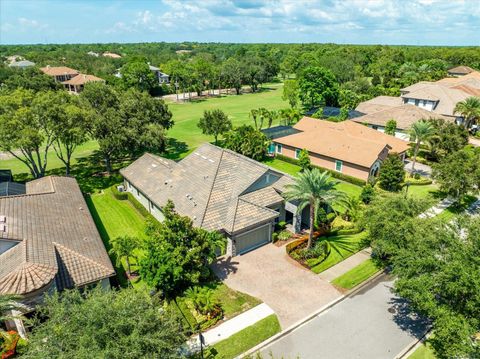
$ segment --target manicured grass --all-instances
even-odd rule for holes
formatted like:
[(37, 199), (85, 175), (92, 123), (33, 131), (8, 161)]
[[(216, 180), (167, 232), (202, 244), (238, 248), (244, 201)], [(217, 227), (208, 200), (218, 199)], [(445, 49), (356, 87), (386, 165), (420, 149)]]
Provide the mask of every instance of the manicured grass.
[(445, 196), (438, 190), (438, 189), (437, 185), (433, 184), (429, 184), (431, 185), (410, 185), (408, 191), (408, 196), (415, 197), (419, 199), (424, 199), (426, 200), (437, 201)]
[[(96, 141), (88, 141), (82, 145), (78, 146), (73, 155), (72, 161), (72, 165), (78, 162), (78, 159), (87, 157), (91, 155), (94, 151), (98, 149), (98, 145)], [(28, 167), (22, 162), (15, 158), (13, 158), (6, 160), (0, 160), (0, 168), (12, 169), (13, 174), (25, 173), (29, 172)], [(64, 166), (63, 162), (60, 161), (56, 155), (53, 149), (50, 149), (47, 156), (47, 170), (58, 168), (63, 168)]]
[(214, 290), (214, 298), (218, 299), (221, 303), (222, 308), (224, 312), (224, 319), (230, 319), (235, 316), (258, 305), (262, 303), (260, 300), (247, 294), (236, 291), (230, 288), (221, 282), (217, 281), (206, 285)]
[(429, 344), (422, 344), (413, 354), (408, 357), (408, 359), (436, 359), (436, 357), (434, 354), (433, 350), (430, 346)]
[(453, 204), (438, 215), (436, 218), (440, 219), (446, 222), (453, 220), (455, 217), (461, 214), (473, 203), (477, 200), (477, 197), (471, 195), (467, 195), (460, 200), (460, 201)]
[[(102, 192), (86, 197), (87, 204), (107, 250), (108, 252), (111, 248), (110, 241), (114, 238), (125, 235), (143, 238), (145, 237), (144, 229), (145, 221), (142, 215), (133, 207), (129, 201), (121, 201), (114, 198), (110, 188)], [(123, 287), (128, 284), (125, 276), (126, 264), (123, 260), (121, 266), (117, 266), (115, 256), (110, 255), (113, 264), (117, 273), (118, 280)]]
[(271, 315), (246, 328), (209, 348), (205, 354), (205, 358), (212, 359), (229, 359), (234, 358), (257, 345), (263, 341), (280, 332), (281, 328), (276, 315)]
[(351, 289), (363, 282), (372, 276), (376, 273), (381, 270), (370, 258), (364, 262), (358, 265), (349, 271), (340, 276), (332, 281), (332, 284), (345, 289)]
[[(331, 251), (329, 255), (325, 260), (318, 264), (311, 267), (311, 270), (315, 273), (320, 273), (354, 254), (361, 249), (360, 244), (362, 240), (366, 235), (366, 232), (362, 232), (355, 234), (339, 235), (333, 236), (328, 239), (333, 243)], [(335, 242), (339, 243), (339, 245), (334, 245)]]
[(213, 136), (203, 135), (197, 125), (205, 110), (220, 109), (224, 111), (233, 122), (234, 127), (245, 124), (253, 124), (253, 121), (248, 117), (250, 110), (263, 107), (272, 110), (277, 110), (289, 107), (288, 103), (282, 100), (282, 92), (283, 84), (278, 83), (272, 84), (265, 84), (261, 92), (238, 95), (231, 95), (206, 99), (183, 103), (168, 102), (169, 109), (171, 110), (175, 124), (168, 132), (168, 136), (186, 143), (190, 149), (198, 146), (204, 142), (209, 142), (213, 141)]
[[(300, 166), (290, 163), (281, 160), (276, 158), (265, 160), (265, 164), (273, 168), (291, 175), (296, 176), (300, 172), (301, 168)], [(350, 196), (358, 198), (362, 190), (362, 187), (353, 184), (348, 182), (341, 181), (334, 179), (339, 182), (337, 189), (344, 192)]]

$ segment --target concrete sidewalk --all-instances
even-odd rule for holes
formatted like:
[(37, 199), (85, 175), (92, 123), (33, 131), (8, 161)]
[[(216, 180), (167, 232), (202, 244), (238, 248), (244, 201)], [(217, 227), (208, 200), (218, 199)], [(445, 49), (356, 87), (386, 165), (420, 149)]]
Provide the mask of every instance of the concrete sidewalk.
[[(218, 342), (225, 339), (238, 332), (275, 313), (267, 304), (263, 303), (259, 305), (241, 314), (240, 314), (212, 329), (202, 333), (206, 346), (213, 345)], [(196, 336), (190, 340), (190, 347), (200, 347), (199, 338)]]
[(349, 257), (326, 270), (320, 273), (319, 277), (330, 282), (340, 276), (362, 263), (367, 260), (371, 258), (371, 248), (366, 248)]
[(451, 198), (445, 198), (436, 205), (430, 208), (418, 216), (420, 218), (429, 218), (434, 217), (438, 215), (455, 202), (455, 200)]

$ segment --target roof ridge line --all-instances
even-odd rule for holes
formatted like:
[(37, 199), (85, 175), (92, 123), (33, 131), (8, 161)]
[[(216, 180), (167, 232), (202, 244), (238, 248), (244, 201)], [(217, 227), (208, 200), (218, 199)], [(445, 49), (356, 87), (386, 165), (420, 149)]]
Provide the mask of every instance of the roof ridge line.
[(239, 197), (238, 196), (238, 201), (240, 201), (240, 200), (244, 202), (252, 205), (265, 210), (273, 213), (277, 213), (276, 211), (264, 206), (259, 205), (249, 201), (243, 198)]
[(234, 233), (235, 229), (235, 225), (237, 212), (238, 210), (238, 206), (240, 199), (241, 198), (237, 197), (235, 209), (235, 211), (233, 215), (233, 219), (232, 224), (231, 233)]
[(209, 192), (207, 201), (206, 202), (205, 209), (203, 212), (203, 214), (202, 219), (200, 223), (200, 227), (203, 225), (205, 218), (209, 205), (214, 186), (217, 178), (220, 166), (221, 165), (224, 154), (224, 150), (225, 149), (221, 148), (222, 151), (218, 163), (212, 182)]
[(86, 260), (108, 271), (112, 270), (111, 269), (101, 263), (98, 262), (80, 253), (57, 242), (52, 242), (55, 248), (57, 246), (62, 248), (71, 253), (73, 253)]

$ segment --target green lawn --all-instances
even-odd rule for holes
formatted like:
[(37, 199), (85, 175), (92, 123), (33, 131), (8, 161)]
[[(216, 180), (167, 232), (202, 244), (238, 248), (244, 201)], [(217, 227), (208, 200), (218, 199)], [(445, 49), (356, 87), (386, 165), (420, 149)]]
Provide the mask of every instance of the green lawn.
[(204, 142), (209, 142), (213, 141), (213, 136), (209, 136), (203, 135), (197, 125), (205, 110), (220, 109), (224, 111), (232, 121), (234, 126), (238, 126), (244, 124), (253, 124), (253, 121), (248, 117), (250, 110), (263, 107), (272, 110), (277, 110), (289, 107), (288, 103), (282, 100), (282, 92), (283, 84), (278, 83), (266, 84), (261, 92), (238, 95), (231, 95), (183, 103), (168, 102), (169, 109), (171, 110), (175, 124), (168, 132), (168, 136), (186, 143), (190, 149), (197, 147)]
[[(110, 240), (117, 237), (126, 235), (144, 238), (145, 234), (144, 229), (145, 222), (143, 217), (132, 205), (128, 200), (120, 201), (114, 198), (110, 188), (102, 192), (91, 195), (86, 198), (87, 204), (107, 250), (108, 252), (111, 249)], [(122, 261), (122, 266), (117, 266), (115, 256), (110, 255), (112, 262), (115, 267), (119, 281), (122, 286), (127, 285), (127, 281), (125, 275), (126, 263)]]
[[(91, 155), (94, 151), (98, 149), (98, 145), (96, 141), (88, 141), (82, 145), (77, 148), (73, 155), (72, 161), (72, 165), (77, 163), (78, 159), (87, 157)], [(22, 162), (15, 158), (12, 158), (7, 160), (0, 160), (0, 168), (5, 169), (11, 169), (14, 174), (26, 173), (29, 171), (27, 166)], [(53, 149), (50, 149), (48, 153), (47, 160), (47, 170), (58, 168), (63, 168), (64, 166), (63, 162), (60, 161), (56, 155)]]
[(423, 344), (422, 344), (413, 354), (408, 357), (408, 359), (436, 359), (436, 357), (434, 354), (433, 350), (428, 343), (427, 345)]
[(205, 359), (232, 359), (257, 345), (263, 341), (280, 332), (281, 328), (276, 315), (271, 315), (244, 329), (239, 332), (207, 349), (205, 355)]
[[(366, 232), (363, 232), (355, 234), (338, 235), (330, 237), (327, 239), (333, 243), (331, 251), (329, 255), (325, 260), (318, 264), (313, 264), (310, 269), (315, 273), (320, 273), (338, 263), (349, 257), (357, 252), (361, 249), (360, 245), (362, 241), (366, 235)], [(314, 263), (316, 262), (313, 260), (308, 260), (307, 262)]]
[[(300, 172), (301, 168), (300, 166), (290, 163), (284, 161), (276, 158), (270, 158), (264, 163), (273, 168), (288, 174), (295, 176)], [(346, 193), (350, 196), (358, 198), (362, 190), (362, 187), (353, 184), (348, 182), (341, 181), (334, 179), (339, 182), (337, 189)]]
[(364, 262), (358, 265), (349, 271), (340, 276), (332, 281), (332, 284), (345, 289), (351, 289), (355, 287), (369, 278), (381, 270), (370, 258)]
[(414, 197), (431, 201), (437, 201), (445, 196), (439, 191), (437, 186), (435, 184), (431, 184), (429, 185), (410, 185), (408, 191), (408, 196)]

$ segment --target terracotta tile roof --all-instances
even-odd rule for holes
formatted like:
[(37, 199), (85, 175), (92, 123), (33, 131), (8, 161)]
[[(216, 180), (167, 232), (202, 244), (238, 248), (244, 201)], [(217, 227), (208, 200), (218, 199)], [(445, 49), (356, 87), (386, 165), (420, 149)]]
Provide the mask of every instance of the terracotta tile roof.
[(69, 80), (62, 82), (63, 84), (68, 85), (83, 85), (89, 82), (104, 82), (106, 81), (102, 79), (93, 75), (82, 74), (78, 74), (78, 75), (74, 77)]
[(41, 289), (55, 280), (58, 290), (92, 283), (115, 274), (109, 258), (80, 190), (74, 178), (63, 177), (47, 177), (27, 183), (27, 195), (0, 197), (0, 215), (6, 217), (5, 230), (0, 232), (0, 239), (19, 243), (0, 255), (0, 294), (12, 293), (23, 295)]
[(466, 85), (458, 85), (451, 88), (456, 89), (457, 89), (466, 93), (470, 95), (480, 97), (480, 87), (478, 88), (473, 87)]
[(442, 118), (449, 121), (453, 121), (453, 118), (440, 115), (426, 110), (414, 105), (408, 104), (403, 104), (403, 105), (386, 109), (381, 111), (375, 112), (367, 115), (352, 119), (352, 121), (385, 127), (387, 122), (393, 118), (397, 123), (397, 128), (400, 130), (407, 130), (416, 122), (422, 119), (435, 119)]
[(101, 55), (105, 57), (116, 58), (121, 58), (122, 56), (118, 54), (109, 52), (105, 52)]
[(459, 77), (455, 77), (445, 78), (438, 81), (435, 83), (442, 85), (450, 87), (456, 86), (463, 85), (471, 87), (478, 89), (480, 89), (480, 72), (476, 71), (473, 71), (467, 75)]
[(303, 132), (275, 139), (274, 142), (300, 149), (306, 148), (310, 152), (351, 163), (368, 168), (370, 168), (377, 159), (385, 147), (389, 147), (391, 152), (402, 153), (408, 149), (408, 143), (393, 136), (390, 136), (352, 121), (333, 122), (306, 117), (303, 117), (294, 127)]
[(48, 66), (46, 67), (40, 68), (41, 71), (50, 76), (73, 75), (77, 75), (79, 72), (76, 70), (64, 66), (54, 67)]
[[(239, 231), (247, 226), (269, 220), (279, 214), (264, 207), (268, 192), (274, 202), (281, 198), (278, 192), (282, 191), (285, 184), (292, 181), (290, 176), (273, 170), (267, 166), (231, 151), (208, 144), (204, 144), (178, 163), (149, 154), (144, 155), (127, 167), (121, 170), (121, 174), (138, 189), (158, 207), (164, 206), (168, 199), (172, 200), (178, 213), (189, 216), (195, 225), (209, 230), (232, 231)], [(269, 183), (263, 182), (267, 178), (271, 179)], [(270, 187), (272, 191), (263, 189)]]
[(374, 98), (367, 101), (362, 102), (356, 107), (356, 111), (366, 114), (370, 114), (371, 113), (376, 112), (387, 109), (393, 107), (399, 106), (404, 102), (400, 97), (386, 96), (379, 96)]
[(425, 81), (421, 81), (416, 83), (401, 89), (400, 91), (403, 93), (404, 92), (410, 93), (424, 88), (428, 85), (436, 84), (433, 82)]

